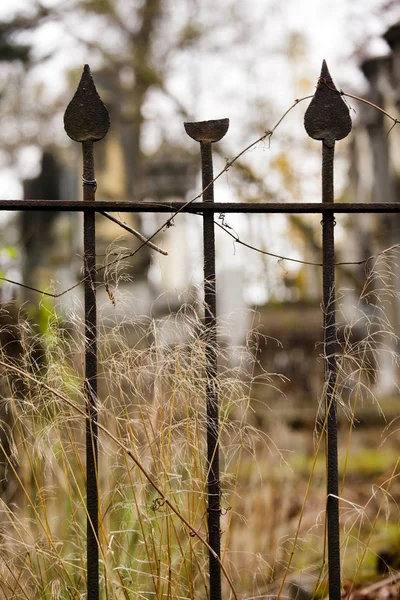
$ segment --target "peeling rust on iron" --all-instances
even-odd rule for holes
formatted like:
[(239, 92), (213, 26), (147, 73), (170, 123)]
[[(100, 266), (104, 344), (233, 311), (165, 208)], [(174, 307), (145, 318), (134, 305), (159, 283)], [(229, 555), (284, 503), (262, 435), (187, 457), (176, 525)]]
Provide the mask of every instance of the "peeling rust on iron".
[(64, 125), (67, 135), (76, 142), (96, 141), (101, 140), (108, 132), (110, 125), (110, 117), (107, 109), (100, 97), (95, 86), (90, 70), (89, 65), (85, 65), (77, 90), (66, 110), (64, 116)]
[(200, 142), (208, 142), (212, 143), (221, 140), (227, 132), (229, 127), (229, 118), (213, 120), (195, 122), (185, 122), (184, 125), (186, 132), (193, 140)]
[(322, 64), (322, 67), (315, 94), (305, 114), (304, 124), (308, 135), (314, 139), (323, 141), (326, 146), (333, 147), (335, 141), (345, 138), (350, 132), (352, 127), (352, 123), (348, 108), (337, 89), (331, 77), (325, 59)]

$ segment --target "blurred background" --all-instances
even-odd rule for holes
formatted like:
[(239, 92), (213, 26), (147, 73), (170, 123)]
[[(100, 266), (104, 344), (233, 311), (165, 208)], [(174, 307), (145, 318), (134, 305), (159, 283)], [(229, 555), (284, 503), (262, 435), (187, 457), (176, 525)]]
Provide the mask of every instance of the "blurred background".
[[(223, 140), (214, 146), (214, 173), (219, 173), (242, 149), (273, 127), (293, 101), (313, 94), (324, 58), (338, 89), (367, 99), (397, 118), (400, 99), (400, 3), (381, 0), (294, 1), (222, 0), (79, 0), (63, 1), (7, 0), (0, 5), (0, 197), (4, 199), (34, 198), (81, 199), (81, 148), (65, 135), (62, 116), (78, 84), (84, 63), (89, 63), (98, 90), (111, 115), (111, 128), (106, 138), (95, 145), (97, 199), (148, 201), (188, 200), (200, 192), (199, 148), (185, 133), (182, 122), (229, 117), (231, 127)], [(282, 374), (279, 390), (254, 392), (254, 421), (262, 430), (278, 432), (278, 446), (298, 454), (296, 468), (304, 468), (300, 452), (312, 452), (315, 415), (323, 379), (323, 362), (318, 360), (322, 338), (321, 268), (301, 262), (321, 262), (320, 216), (316, 215), (269, 216), (249, 215), (217, 215), (215, 220), (253, 247), (300, 262), (278, 259), (241, 246), (217, 227), (217, 282), (222, 344), (228, 348), (226, 362), (235, 367), (239, 359), (233, 348), (245, 344), (254, 321), (267, 338), (260, 341), (256, 371)], [(360, 380), (370, 401), (360, 418), (360, 452), (365, 452), (375, 426), (377, 441), (386, 422), (397, 415), (398, 386), (397, 335), (400, 328), (398, 261), (395, 249), (370, 273), (363, 264), (338, 266), (340, 342), (345, 350), (368, 363), (362, 370), (343, 371), (343, 403), (360, 394)], [(183, 304), (201, 301), (202, 263), (201, 220), (195, 215), (179, 215), (154, 241), (169, 253), (166, 257), (146, 247), (122, 265), (122, 274), (111, 278), (115, 305), (104, 286), (99, 288), (103, 319), (121, 322), (127, 317), (153, 316), (162, 320)], [(214, 189), (216, 201), (320, 202), (321, 144), (307, 137), (302, 123), (308, 100), (300, 102), (279, 126), (271, 139), (257, 144), (218, 180)], [(82, 246), (82, 215), (48, 211), (1, 215), (0, 276), (57, 293), (75, 284), (81, 276)], [(400, 130), (383, 114), (355, 100), (347, 99), (353, 122), (352, 135), (336, 144), (336, 202), (398, 202), (400, 195)], [(337, 215), (337, 261), (360, 262), (400, 242), (398, 215)], [(43, 300), (34, 292), (2, 282), (0, 300), (25, 306), (45, 332), (48, 314), (56, 310), (65, 317), (81, 298), (82, 290), (76, 290), (56, 300)], [(132, 250), (140, 243), (99, 214), (96, 221), (99, 263), (121, 248)], [(163, 223), (164, 215), (116, 215), (148, 237)], [(276, 522), (298, 516), (297, 485), (288, 477), (294, 500), (283, 508), (272, 494), (268, 499)], [(358, 464), (370, 464), (373, 473), (382, 477), (398, 458), (396, 443), (378, 464), (362, 453)], [(378, 304), (385, 306), (384, 324), (373, 320)], [(167, 342), (175, 334), (164, 330)], [(345, 409), (340, 419), (350, 422)]]
[[(99, 199), (171, 200), (191, 198), (199, 192), (199, 148), (184, 132), (183, 121), (229, 117), (230, 129), (223, 141), (214, 147), (215, 174), (248, 144), (272, 127), (294, 100), (312, 94), (324, 57), (338, 88), (371, 99), (395, 117), (400, 89), (399, 8), (396, 2), (336, 2), (331, 6), (312, 0), (297, 2), (224, 2), (151, 0), (125, 3), (109, 0), (41, 3), (31, 0), (19, 0), (1, 5), (0, 54), (0, 134), (1, 138), (0, 191), (1, 198), (81, 198), (80, 146), (71, 142), (63, 130), (62, 115), (79, 81), (83, 63), (89, 63), (99, 91), (111, 114), (112, 129), (106, 139), (96, 145), (96, 167)], [(267, 368), (299, 381), (298, 397), (317, 394), (308, 362), (320, 337), (320, 268), (272, 258), (242, 247), (217, 227), (219, 315), (234, 315), (231, 344), (242, 344), (249, 326), (248, 308), (261, 307), (260, 317), (271, 335), (284, 343), (285, 351), (264, 359), (279, 361)], [(285, 119), (271, 139), (257, 145), (217, 181), (217, 201), (320, 201), (320, 144), (308, 138), (302, 123), (308, 101), (300, 103)], [(81, 260), (80, 214), (34, 213), (3, 215), (2, 271), (8, 278), (60, 293), (79, 279)], [(134, 295), (131, 310), (136, 314), (162, 314), (177, 308), (202, 280), (201, 227), (197, 216), (178, 215), (172, 227), (156, 238), (169, 254), (167, 258), (144, 247), (124, 270), (134, 278), (134, 284), (121, 282)], [(397, 127), (386, 137), (392, 122), (378, 112), (352, 100), (348, 101), (354, 124), (353, 134), (336, 147), (336, 201), (397, 201), (400, 162), (396, 148), (400, 141)], [(219, 215), (219, 221), (246, 242), (268, 252), (312, 262), (321, 261), (319, 216)], [(397, 217), (342, 216), (337, 217), (338, 261), (359, 261), (396, 243)], [(134, 247), (134, 238), (103, 217), (98, 217), (98, 256), (108, 253), (117, 239), (119, 247)], [(338, 268), (339, 284), (358, 293), (364, 283), (363, 265)], [(126, 219), (146, 236), (162, 224), (163, 215), (144, 214)], [(397, 383), (392, 359), (381, 358), (384, 368), (379, 382), (384, 392), (393, 393)], [(33, 302), (36, 294), (3, 282), (1, 293), (4, 301), (16, 296), (20, 302)], [(59, 298), (57, 305), (71, 306), (73, 293)], [(119, 309), (110, 304), (113, 316)]]

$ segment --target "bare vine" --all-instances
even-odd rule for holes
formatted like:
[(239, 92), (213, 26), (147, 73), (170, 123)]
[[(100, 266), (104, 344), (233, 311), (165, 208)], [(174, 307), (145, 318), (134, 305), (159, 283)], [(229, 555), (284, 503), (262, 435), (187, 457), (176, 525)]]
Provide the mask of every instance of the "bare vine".
[[(119, 257), (100, 267), (96, 271), (101, 272), (118, 263), (134, 256), (146, 245), (163, 254), (167, 253), (151, 242), (160, 232), (173, 225), (174, 218), (190, 205), (201, 198), (207, 189), (219, 179), (245, 154), (259, 143), (271, 138), (279, 126), (290, 112), (300, 103), (313, 97), (311, 94), (297, 99), (285, 110), (272, 129), (266, 131), (259, 137), (244, 148), (232, 160), (227, 160), (223, 169), (214, 177), (210, 183), (195, 196), (186, 202), (156, 229), (152, 235), (146, 238), (122, 222), (107, 213), (101, 212), (104, 216), (112, 220), (123, 228), (139, 238), (142, 243), (134, 251), (122, 253)], [(220, 223), (216, 222), (216, 225), (233, 238), (235, 242), (259, 253), (276, 258), (280, 261), (287, 261), (305, 265), (323, 267), (322, 262), (306, 261), (273, 253), (262, 249), (241, 240), (237, 234), (232, 233), (224, 222)], [(341, 95), (363, 103), (377, 110), (390, 119), (393, 123), (388, 133), (388, 136), (392, 130), (400, 121), (382, 108), (365, 99), (331, 87), (323, 78), (319, 78), (317, 85), (324, 84), (331, 90)], [(30, 286), (5, 277), (0, 277), (1, 281), (53, 298), (59, 298), (80, 286), (84, 282), (85, 278), (80, 279), (77, 283), (58, 293), (53, 293)], [(400, 243), (383, 250), (365, 259), (357, 261), (345, 261), (335, 262), (336, 266), (346, 266), (367, 264), (372, 260), (400, 246)]]

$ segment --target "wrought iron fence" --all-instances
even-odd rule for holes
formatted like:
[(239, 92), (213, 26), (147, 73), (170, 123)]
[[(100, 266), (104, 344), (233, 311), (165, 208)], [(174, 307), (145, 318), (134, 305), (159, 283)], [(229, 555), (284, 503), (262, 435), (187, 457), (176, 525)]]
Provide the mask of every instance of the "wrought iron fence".
[(207, 333), (206, 346), (206, 365), (208, 493), (208, 535), (210, 600), (221, 600), (221, 572), (227, 574), (221, 562), (219, 443), (219, 403), (216, 383), (217, 372), (217, 333), (214, 213), (307, 214), (322, 214), (323, 282), (323, 313), (326, 404), (325, 408), (327, 469), (327, 494), (326, 498), (329, 592), (330, 600), (339, 600), (341, 595), (340, 540), (339, 517), (337, 412), (335, 386), (337, 376), (335, 302), (335, 246), (334, 237), (335, 213), (400, 213), (400, 204), (370, 203), (334, 203), (334, 156), (335, 142), (347, 136), (352, 126), (348, 108), (334, 84), (324, 61), (315, 93), (305, 115), (305, 127), (309, 136), (322, 142), (322, 203), (218, 203), (214, 201), (214, 184), (212, 146), (226, 134), (229, 126), (229, 119), (184, 123), (187, 134), (200, 144), (202, 177), (202, 201), (168, 202), (95, 201), (96, 185), (93, 148), (94, 143), (106, 135), (110, 125), (109, 115), (97, 92), (88, 66), (86, 65), (76, 93), (65, 112), (65, 129), (70, 138), (82, 144), (83, 158), (83, 201), (37, 200), (0, 200), (0, 210), (34, 211), (39, 210), (79, 211), (84, 213), (84, 235), (85, 337), (86, 341), (85, 360), (87, 511), (87, 600), (98, 600), (100, 594), (99, 559), (99, 522), (98, 473), (101, 468), (101, 457), (98, 452), (97, 375), (96, 268), (95, 213), (105, 211), (171, 213), (185, 212), (203, 214), (204, 274), (204, 322)]

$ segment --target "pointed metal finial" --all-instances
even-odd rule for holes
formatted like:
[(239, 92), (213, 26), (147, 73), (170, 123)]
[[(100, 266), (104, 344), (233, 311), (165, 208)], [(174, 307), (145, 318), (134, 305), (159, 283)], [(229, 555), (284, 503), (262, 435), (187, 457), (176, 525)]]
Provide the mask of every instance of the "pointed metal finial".
[[(99, 600), (99, 538), (98, 445), (98, 412), (96, 402), (98, 385), (97, 374), (97, 349), (96, 258), (95, 210), (86, 210), (84, 214), (84, 268), (85, 328), (85, 376), (84, 389), (87, 406), (86, 431), (86, 477), (87, 541), (87, 600)], [(100, 98), (91, 75), (89, 66), (85, 65), (77, 90), (66, 110), (64, 116), (65, 131), (71, 139), (82, 144), (83, 177), (83, 201), (94, 201), (97, 187), (95, 176), (94, 154), (93, 149), (95, 142), (104, 138), (110, 128), (110, 119), (108, 111)]]
[(333, 147), (335, 141), (345, 138), (351, 132), (352, 124), (348, 108), (337, 89), (331, 77), (325, 59), (322, 64), (321, 74), (318, 80), (316, 92), (305, 114), (304, 124), (308, 135), (314, 139), (323, 141), (326, 146)]
[[(338, 371), (337, 354), (336, 302), (335, 297), (335, 256), (334, 233), (335, 220), (333, 211), (322, 214), (323, 283), (323, 300), (324, 342), (326, 395), (325, 399), (326, 423), (327, 492), (327, 536), (329, 595), (330, 600), (340, 600), (341, 593), (339, 500), (338, 463), (337, 400), (336, 384)], [(322, 204), (334, 206), (334, 161), (335, 141), (342, 139), (350, 133), (352, 125), (349, 110), (333, 82), (324, 59), (314, 96), (306, 112), (304, 122), (308, 136), (322, 141)]]
[(64, 126), (66, 132), (71, 139), (78, 142), (97, 141), (103, 138), (108, 132), (110, 125), (110, 119), (108, 111), (101, 99), (95, 86), (90, 70), (89, 65), (85, 64), (83, 72), (77, 90), (66, 110), (64, 116)]
[(102, 139), (108, 132), (110, 125), (110, 119), (108, 111), (101, 99), (95, 86), (90, 70), (89, 65), (85, 64), (83, 72), (78, 87), (64, 114), (64, 124), (65, 130), (69, 137), (75, 141), (82, 143), (83, 161), (83, 190), (84, 200), (94, 200), (97, 186), (95, 178), (93, 147), (94, 142)]

